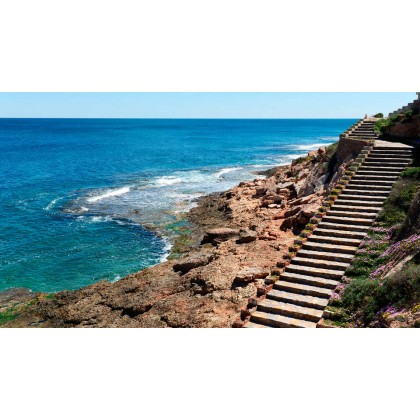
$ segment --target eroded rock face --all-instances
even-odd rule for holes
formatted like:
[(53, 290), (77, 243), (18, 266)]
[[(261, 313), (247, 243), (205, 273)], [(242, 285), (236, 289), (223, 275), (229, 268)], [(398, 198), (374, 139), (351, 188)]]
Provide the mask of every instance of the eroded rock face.
[(276, 265), (287, 252), (295, 237), (294, 231), (307, 222), (320, 204), (326, 192), (325, 181), (328, 177), (325, 150), (321, 149), (306, 158), (291, 165), (270, 170), (267, 178), (246, 182), (224, 193), (210, 195), (199, 200), (198, 206), (190, 211), (188, 218), (194, 225), (194, 247), (181, 258), (165, 262), (128, 276), (115, 283), (103, 281), (76, 291), (58, 293), (54, 299), (43, 302), (37, 309), (34, 322), (42, 321), (44, 326), (55, 327), (230, 327), (250, 297), (256, 296), (257, 288), (264, 284), (264, 278), (279, 271)]
[(413, 115), (410, 119), (404, 122), (401, 122), (385, 127), (383, 133), (385, 136), (389, 136), (394, 138), (405, 139), (420, 139), (420, 117), (417, 110), (417, 115)]

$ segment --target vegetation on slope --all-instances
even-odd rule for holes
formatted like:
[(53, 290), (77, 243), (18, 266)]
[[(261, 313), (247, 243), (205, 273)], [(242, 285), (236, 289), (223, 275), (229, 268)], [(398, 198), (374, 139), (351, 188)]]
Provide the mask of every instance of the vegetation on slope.
[(393, 140), (392, 136), (390, 137), (388, 132), (390, 128), (396, 126), (402, 126), (412, 123), (418, 118), (419, 112), (418, 108), (413, 110), (409, 110), (404, 113), (396, 114), (390, 117), (386, 118), (381, 117), (376, 121), (375, 126), (375, 130), (377, 134), (381, 137), (385, 137), (391, 141)]
[[(385, 326), (387, 320), (391, 315), (394, 320), (410, 311), (418, 311), (420, 307), (420, 233), (412, 228), (407, 233), (401, 230), (410, 211), (419, 214), (420, 208), (412, 209), (420, 203), (417, 199), (420, 193), (420, 167), (411, 167), (404, 171), (400, 180), (396, 182), (387, 201), (377, 220), (361, 244), (352, 263), (346, 271), (343, 283), (336, 289), (331, 299), (328, 309), (332, 318), (332, 323), (338, 326)], [(414, 326), (420, 327), (420, 321), (415, 321)]]

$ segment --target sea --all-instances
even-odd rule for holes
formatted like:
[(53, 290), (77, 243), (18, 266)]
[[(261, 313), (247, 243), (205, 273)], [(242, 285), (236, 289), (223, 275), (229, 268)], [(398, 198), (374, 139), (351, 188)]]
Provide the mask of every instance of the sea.
[(219, 119), (0, 119), (0, 290), (23, 286), (34, 291), (49, 292), (78, 289), (103, 279), (114, 282), (129, 274), (163, 261), (168, 257), (173, 239), (185, 222), (183, 215), (196, 204), (197, 198), (206, 194), (229, 189), (240, 182), (261, 177), (258, 173), (275, 166), (286, 164), (309, 151), (336, 142), (340, 134), (357, 120), (347, 119)]

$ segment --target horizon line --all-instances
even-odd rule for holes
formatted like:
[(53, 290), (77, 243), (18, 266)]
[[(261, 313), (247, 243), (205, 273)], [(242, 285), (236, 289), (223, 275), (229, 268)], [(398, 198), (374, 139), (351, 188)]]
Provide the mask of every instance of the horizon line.
[(323, 119), (327, 120), (340, 119), (359, 119), (362, 117), (293, 117), (280, 117), (276, 118), (272, 117), (228, 117), (0, 117), (0, 120), (11, 119), (79, 119), (113, 119), (117, 120), (121, 119), (144, 120), (186, 120), (184, 119), (193, 120), (283, 120), (288, 119), (301, 120), (316, 119), (318, 120)]

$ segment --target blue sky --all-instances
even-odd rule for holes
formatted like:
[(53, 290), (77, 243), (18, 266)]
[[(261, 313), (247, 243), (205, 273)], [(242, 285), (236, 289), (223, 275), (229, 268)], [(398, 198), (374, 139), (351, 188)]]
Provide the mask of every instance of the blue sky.
[(386, 114), (412, 101), (416, 97), (415, 93), (396, 93), (391, 93), (0, 93), (0, 118), (165, 118), (358, 118), (367, 114), (371, 115), (380, 112)]

